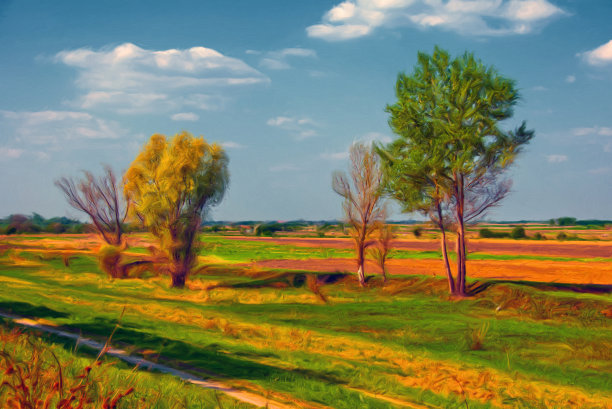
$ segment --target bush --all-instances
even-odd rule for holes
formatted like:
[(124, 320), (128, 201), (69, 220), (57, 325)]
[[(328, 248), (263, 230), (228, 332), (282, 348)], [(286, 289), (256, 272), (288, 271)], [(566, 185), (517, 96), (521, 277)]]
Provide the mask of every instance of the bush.
[(414, 234), (415, 238), (418, 238), (422, 236), (423, 229), (419, 226), (412, 228), (412, 233)]
[(562, 232), (560, 232), (557, 236), (557, 240), (566, 240), (568, 237), (566, 233)]
[(525, 230), (523, 227), (519, 226), (513, 228), (510, 234), (510, 237), (514, 239), (521, 239), (526, 238), (526, 235)]
[(480, 229), (479, 236), (481, 238), (506, 238), (510, 237), (510, 234), (505, 232), (496, 232), (491, 230), (487, 228)]
[(576, 218), (568, 217), (562, 217), (557, 219), (557, 225), (562, 226), (570, 226), (575, 225), (577, 220)]
[(536, 240), (544, 240), (547, 238), (544, 236), (539, 232), (535, 233), (535, 234), (533, 238)]
[(122, 250), (120, 247), (112, 245), (103, 245), (98, 252), (99, 263), (100, 269), (106, 273), (113, 278), (120, 278), (122, 274), (120, 267), (120, 264), (122, 256)]

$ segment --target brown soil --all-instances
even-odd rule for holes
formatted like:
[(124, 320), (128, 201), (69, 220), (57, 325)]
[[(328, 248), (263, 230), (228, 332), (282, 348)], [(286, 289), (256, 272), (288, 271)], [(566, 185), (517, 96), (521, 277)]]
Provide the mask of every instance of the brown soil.
[[(612, 263), (602, 262), (581, 262), (577, 261), (557, 262), (533, 260), (467, 260), (468, 277), (475, 278), (501, 279), (580, 284), (599, 284), (612, 285)], [(268, 260), (256, 262), (258, 266), (266, 268), (277, 268), (329, 272), (356, 272), (355, 262), (350, 259), (310, 259), (308, 260)], [(397, 274), (444, 275), (442, 261), (429, 259), (423, 260), (407, 260), (393, 259), (388, 261), (387, 269), (390, 274)], [(367, 273), (380, 274), (380, 268), (373, 263), (368, 262), (366, 269)]]
[[(612, 257), (612, 242), (585, 242), (573, 241), (569, 242), (549, 241), (517, 240), (496, 239), (492, 240), (482, 239), (473, 239), (468, 241), (468, 251), (492, 254), (513, 254), (584, 258), (607, 258)], [(279, 238), (240, 236), (226, 236), (227, 239), (262, 241), (272, 243), (308, 247), (347, 248), (352, 248), (352, 240), (343, 238), (301, 238), (287, 237)], [(393, 247), (399, 250), (428, 251), (439, 251), (440, 243), (436, 240), (398, 239), (393, 242)], [(454, 243), (448, 242), (449, 250), (454, 249)]]

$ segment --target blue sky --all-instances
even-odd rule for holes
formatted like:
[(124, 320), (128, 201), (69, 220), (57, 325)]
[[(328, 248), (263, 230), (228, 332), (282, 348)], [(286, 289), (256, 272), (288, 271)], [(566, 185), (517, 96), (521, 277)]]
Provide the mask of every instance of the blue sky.
[[(543, 219), (568, 215), (583, 218), (612, 218), (612, 56), (612, 3), (608, 0), (437, 0), (263, 1), (104, 1), (0, 1), (0, 193), (0, 215), (37, 212), (45, 216), (67, 215), (82, 218), (67, 205), (52, 181), (62, 176), (77, 176), (82, 169), (100, 172), (103, 162), (124, 171), (152, 133), (173, 135), (183, 129), (225, 145), (230, 158), (231, 184), (225, 201), (212, 212), (213, 219), (244, 220), (334, 219), (341, 216), (340, 199), (331, 191), (331, 173), (347, 166), (347, 150), (352, 141), (389, 141), (391, 137), (384, 106), (394, 102), (394, 85), (398, 72), (412, 71), (418, 51), (431, 52), (436, 44), (456, 55), (468, 51), (517, 82), (522, 98), (506, 127), (514, 127), (524, 119), (537, 135), (512, 169), (513, 193), (488, 217), (496, 220)], [(409, 218), (396, 212), (394, 218)]]

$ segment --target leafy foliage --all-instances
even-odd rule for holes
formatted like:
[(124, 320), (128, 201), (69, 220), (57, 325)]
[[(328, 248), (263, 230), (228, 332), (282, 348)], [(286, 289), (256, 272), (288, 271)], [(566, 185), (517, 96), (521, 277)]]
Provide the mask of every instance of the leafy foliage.
[(209, 144), (201, 137), (194, 137), (186, 131), (175, 135), (169, 142), (164, 135), (154, 134), (127, 171), (125, 179), (124, 193), (133, 201), (132, 214), (142, 222), (159, 240), (160, 246), (168, 262), (167, 268), (172, 277), (172, 285), (178, 287), (184, 286), (186, 276), (195, 265), (197, 260), (197, 243), (196, 236), (202, 220), (210, 208), (221, 202), (229, 182), (228, 158), (221, 146), (217, 144)]
[(448, 267), (450, 292), (466, 294), (466, 272), (465, 223), (478, 219), (507, 195), (510, 189), (510, 182), (503, 173), (534, 134), (524, 123), (514, 131), (506, 132), (499, 127), (499, 122), (511, 117), (519, 96), (513, 81), (502, 76), (469, 53), (452, 59), (447, 52), (436, 47), (432, 55), (419, 52), (417, 65), (411, 75), (399, 74), (396, 86), (397, 103), (387, 106), (390, 117), (389, 124), (399, 138), (378, 150), (385, 163), (385, 185), (406, 211), (418, 211), (429, 215), (442, 230), (450, 214), (454, 218), (457, 234), (457, 282), (453, 283)]

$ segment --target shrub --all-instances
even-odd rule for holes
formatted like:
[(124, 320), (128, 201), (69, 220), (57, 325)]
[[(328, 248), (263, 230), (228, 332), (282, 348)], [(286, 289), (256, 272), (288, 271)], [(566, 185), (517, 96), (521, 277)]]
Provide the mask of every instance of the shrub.
[(547, 238), (544, 236), (539, 232), (535, 233), (535, 234), (533, 238), (536, 240), (544, 240)]
[(513, 228), (510, 234), (510, 237), (514, 239), (521, 239), (526, 238), (525, 228), (524, 230), (524, 228), (520, 226), (517, 226)]
[(479, 236), (481, 238), (506, 238), (510, 237), (510, 234), (505, 232), (496, 232), (487, 228), (480, 229)]
[(467, 345), (469, 350), (475, 351), (484, 349), (484, 342), (486, 338), (489, 327), (489, 323), (485, 321), (480, 327), (476, 328), (469, 328), (466, 337)]
[(566, 233), (562, 232), (560, 232), (557, 236), (557, 240), (566, 240), (568, 237)]
[(134, 387), (128, 386), (122, 390), (114, 390), (105, 386), (107, 365), (103, 365), (98, 359), (89, 365), (81, 369), (78, 364), (69, 362), (60, 362), (52, 348), (32, 337), (14, 330), (10, 332), (0, 327), (0, 342), (3, 346), (0, 352), (0, 406), (4, 408), (48, 408), (69, 409), (76, 408), (91, 409), (96, 408), (117, 409), (121, 400), (134, 393)]
[(119, 246), (109, 245), (103, 245), (98, 252), (98, 256), (100, 269), (106, 273), (113, 278), (118, 278), (122, 275), (120, 265), (122, 254), (122, 250)]
[(418, 238), (422, 236), (423, 230), (423, 229), (419, 226), (412, 228), (412, 233), (414, 234), (415, 238)]

